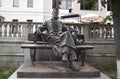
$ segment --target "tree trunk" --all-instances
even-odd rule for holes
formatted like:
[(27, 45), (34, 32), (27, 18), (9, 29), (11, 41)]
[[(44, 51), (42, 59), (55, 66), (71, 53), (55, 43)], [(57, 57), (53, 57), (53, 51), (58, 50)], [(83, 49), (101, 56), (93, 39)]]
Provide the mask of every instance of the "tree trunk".
[(112, 5), (113, 19), (114, 24), (115, 28), (115, 42), (116, 54), (117, 68), (117, 79), (120, 79), (120, 0), (111, 0), (112, 2), (111, 1)]

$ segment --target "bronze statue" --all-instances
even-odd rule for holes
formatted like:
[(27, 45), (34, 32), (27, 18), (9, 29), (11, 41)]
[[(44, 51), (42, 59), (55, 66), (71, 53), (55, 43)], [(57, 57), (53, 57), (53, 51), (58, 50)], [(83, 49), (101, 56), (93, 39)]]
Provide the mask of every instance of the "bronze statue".
[(54, 8), (52, 14), (52, 19), (48, 21), (44, 22), (44, 24), (37, 29), (35, 33), (41, 33), (46, 30), (47, 30), (48, 33), (47, 38), (48, 42), (50, 43), (53, 48), (53, 50), (56, 56), (58, 56), (62, 58), (61, 60), (64, 62), (69, 62), (69, 64), (70, 68), (71, 68), (76, 71), (79, 71), (79, 67), (77, 63), (76, 64), (77, 57), (75, 52), (76, 48), (74, 40), (69, 28), (64, 25), (64, 23), (62, 23), (62, 22), (58, 20), (59, 9), (58, 8)]

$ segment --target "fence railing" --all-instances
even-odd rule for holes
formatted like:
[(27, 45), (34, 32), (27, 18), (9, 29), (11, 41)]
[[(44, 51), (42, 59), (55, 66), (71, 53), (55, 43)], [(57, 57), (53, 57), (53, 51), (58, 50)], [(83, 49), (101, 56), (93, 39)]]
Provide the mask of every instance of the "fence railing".
[[(23, 38), (23, 39), (27, 37), (28, 32), (34, 32), (36, 28), (42, 25), (42, 23), (32, 22), (0, 22), (0, 38), (12, 38), (10, 39), (15, 38), (13, 39), (17, 38), (15, 39), (19, 38)], [(76, 33), (85, 35), (86, 38), (104, 38), (102, 39), (107, 38), (109, 39), (110, 38), (114, 38), (114, 29), (113, 25), (97, 24), (67, 24), (65, 25), (69, 26), (79, 32)]]
[(94, 25), (89, 25), (89, 38), (114, 38), (114, 29), (113, 25), (105, 25), (101, 24), (97, 25), (92, 24)]
[(79, 32), (78, 33), (78, 34), (82, 34), (85, 35), (86, 38), (100, 38), (104, 39), (108, 38), (106, 39), (113, 38), (114, 38), (114, 26), (109, 24), (66, 24), (72, 27)]

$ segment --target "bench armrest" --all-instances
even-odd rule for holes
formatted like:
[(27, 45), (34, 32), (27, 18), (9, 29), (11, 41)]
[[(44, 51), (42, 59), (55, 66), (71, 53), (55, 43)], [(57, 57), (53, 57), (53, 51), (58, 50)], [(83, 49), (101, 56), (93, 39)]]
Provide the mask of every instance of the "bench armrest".
[(42, 37), (40, 36), (42, 35), (36, 35), (33, 33), (28, 33), (28, 41), (35, 41), (33, 42), (39, 41), (43, 41)]

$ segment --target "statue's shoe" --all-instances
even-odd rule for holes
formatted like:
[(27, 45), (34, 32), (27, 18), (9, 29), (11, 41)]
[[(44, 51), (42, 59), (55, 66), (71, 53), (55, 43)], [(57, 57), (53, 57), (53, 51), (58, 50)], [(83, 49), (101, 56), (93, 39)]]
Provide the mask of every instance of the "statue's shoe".
[(71, 63), (70, 61), (70, 68), (75, 71), (79, 71), (80, 69), (80, 68), (77, 63), (76, 61), (72, 61)]
[(63, 54), (62, 59), (63, 62), (68, 62), (68, 55), (67, 54)]

